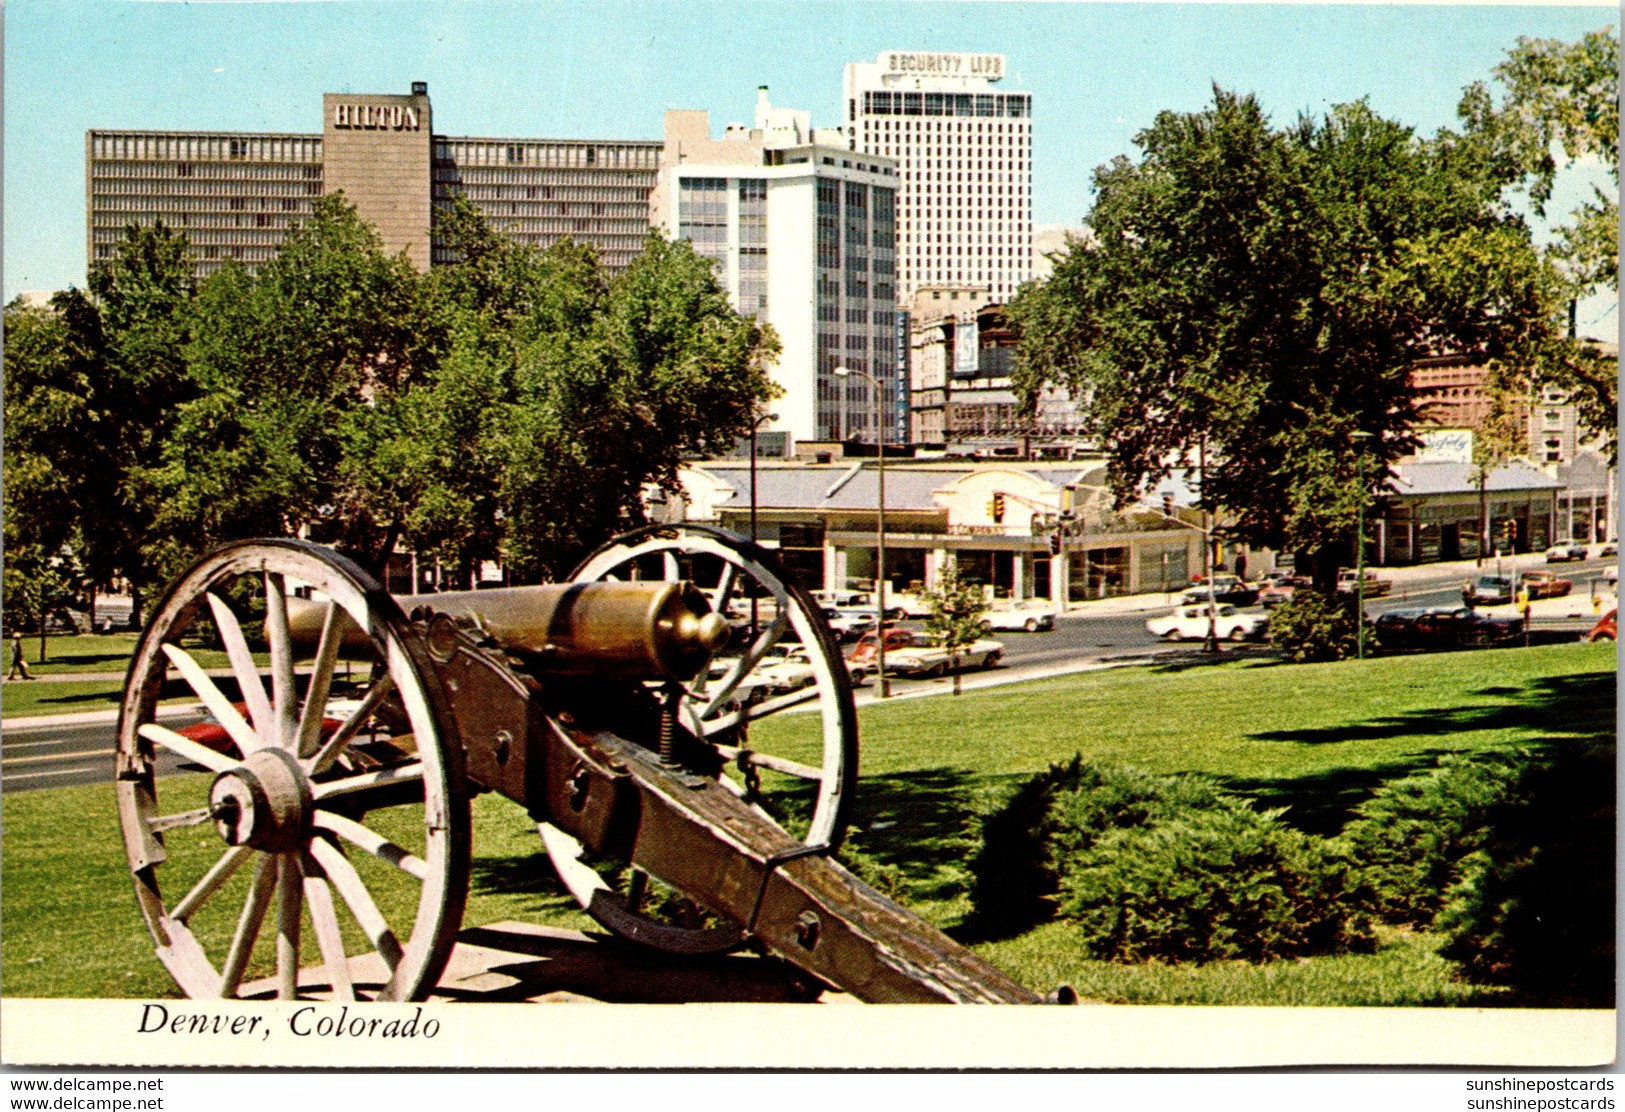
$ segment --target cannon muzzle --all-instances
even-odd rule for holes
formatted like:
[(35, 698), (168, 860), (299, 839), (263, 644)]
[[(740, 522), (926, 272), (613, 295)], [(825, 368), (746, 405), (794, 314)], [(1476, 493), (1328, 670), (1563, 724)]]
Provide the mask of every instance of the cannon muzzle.
[[(403, 610), (416, 620), (429, 620), (432, 646), (434, 623), (444, 621), (475, 628), (508, 653), (531, 655), (538, 669), (551, 674), (646, 679), (688, 680), (700, 673), (728, 637), (727, 623), (692, 584), (660, 582), (598, 582), (531, 586), (396, 597)], [(327, 608), (324, 603), (289, 598), (289, 627), (295, 644), (314, 645), (319, 638)], [(341, 613), (344, 643), (358, 647), (370, 644), (368, 637)]]

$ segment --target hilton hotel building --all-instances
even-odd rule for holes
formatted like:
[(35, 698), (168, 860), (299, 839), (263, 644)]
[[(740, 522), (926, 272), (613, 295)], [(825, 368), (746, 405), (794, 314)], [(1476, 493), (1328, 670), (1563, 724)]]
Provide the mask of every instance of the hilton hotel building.
[(900, 295), (905, 301), (923, 286), (987, 289), (993, 302), (1006, 303), (1030, 276), (1032, 256), (1031, 185), (1032, 105), (1029, 92), (999, 92), (994, 87), (1005, 75), (1004, 55), (889, 51), (873, 61), (846, 64), (843, 81), (851, 149), (896, 159), (900, 166), (898, 259)]
[[(715, 261), (717, 276), (741, 311), (773, 325), (783, 349), (769, 373), (785, 392), (773, 405), (779, 416), (770, 428), (791, 433), (796, 441), (877, 440), (883, 419), (887, 444), (907, 441), (908, 390), (900, 374), (896, 255), (897, 162), (890, 158), (853, 153), (842, 130), (812, 129), (807, 112), (772, 107), (765, 87), (759, 89), (753, 128), (730, 123), (721, 139), (712, 139), (705, 111), (667, 111), (661, 176), (651, 206), (655, 224), (668, 238), (689, 240), (697, 253)], [(871, 383), (857, 375), (836, 376), (838, 367), (859, 371), (886, 385), (887, 414), (880, 417)]]
[(409, 95), (324, 94), (321, 134), (98, 130), (86, 134), (87, 263), (109, 258), (128, 224), (150, 225), (158, 219), (189, 236), (200, 275), (212, 272), (229, 257), (251, 267), (273, 257), (293, 222), (309, 217), (316, 197), (340, 190), (380, 235), (391, 254), (403, 251), (419, 270), (448, 259), (433, 235), (431, 215), (461, 193), (483, 212), (498, 231), (544, 248), (566, 237), (594, 246), (612, 272), (624, 268), (640, 250), (649, 226), (649, 202), (662, 148), (660, 142), (459, 137), (434, 134), (427, 84), (415, 82)]

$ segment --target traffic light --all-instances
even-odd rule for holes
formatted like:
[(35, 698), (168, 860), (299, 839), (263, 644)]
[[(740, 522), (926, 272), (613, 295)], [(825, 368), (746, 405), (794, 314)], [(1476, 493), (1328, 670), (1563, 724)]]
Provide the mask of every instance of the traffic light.
[(1166, 492), (1162, 494), (1162, 511), (1164, 516), (1170, 518), (1174, 517), (1174, 495), (1170, 492)]
[(1005, 495), (997, 492), (992, 495), (989, 506), (989, 517), (995, 523), (1003, 523), (1005, 508)]
[(1050, 534), (1049, 541), (1049, 550), (1052, 556), (1060, 554), (1062, 546), (1061, 534), (1058, 532)]

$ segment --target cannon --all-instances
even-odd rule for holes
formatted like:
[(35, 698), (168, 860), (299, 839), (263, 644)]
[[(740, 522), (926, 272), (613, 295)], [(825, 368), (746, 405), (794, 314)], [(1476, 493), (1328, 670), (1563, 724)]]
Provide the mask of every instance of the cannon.
[[(202, 558), (175, 581), (155, 608), (128, 671), (118, 727), (116, 783), (123, 840), (138, 905), (162, 963), (189, 997), (239, 997), (258, 972), (285, 999), (301, 993), (301, 950), (314, 940), (320, 978), (336, 1000), (422, 1000), (438, 982), (460, 928), (471, 873), (471, 796), (494, 791), (526, 811), (567, 890), (614, 937), (678, 955), (718, 954), (749, 945), (869, 1002), (1039, 1002), (1035, 994), (861, 882), (836, 860), (856, 786), (858, 739), (851, 678), (819, 609), (772, 553), (718, 528), (654, 526), (615, 539), (588, 557), (566, 583), (396, 598), (353, 562), (320, 545), (290, 540), (239, 541)], [(213, 721), (175, 730), (158, 715), (161, 690), (173, 674), (208, 710)], [(795, 641), (807, 650), (789, 683), (774, 662)], [(248, 636), (262, 627), (269, 665), (256, 661)], [(230, 665), (205, 668), (205, 649)]]

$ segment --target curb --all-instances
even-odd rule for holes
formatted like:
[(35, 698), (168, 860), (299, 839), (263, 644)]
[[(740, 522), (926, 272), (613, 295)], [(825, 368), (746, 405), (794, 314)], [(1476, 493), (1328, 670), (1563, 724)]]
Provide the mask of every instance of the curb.
[[(55, 715), (17, 717), (0, 719), (0, 731), (24, 730), (78, 725), (113, 724), (117, 722), (120, 712), (116, 710), (104, 710)], [(199, 703), (163, 704), (156, 709), (155, 718), (170, 718), (200, 716), (206, 713), (206, 709)]]

